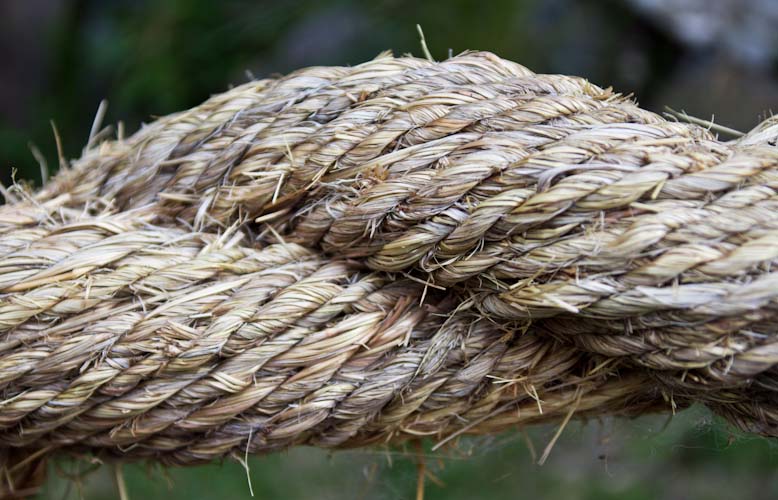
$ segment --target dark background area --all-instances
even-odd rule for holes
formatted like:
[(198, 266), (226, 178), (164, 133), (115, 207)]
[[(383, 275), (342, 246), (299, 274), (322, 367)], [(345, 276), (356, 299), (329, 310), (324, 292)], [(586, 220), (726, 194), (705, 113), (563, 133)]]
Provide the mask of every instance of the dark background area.
[[(422, 56), (415, 24), (422, 24), (432, 55), (439, 60), (467, 49), (489, 50), (541, 72), (576, 74), (635, 97), (644, 107), (660, 112), (667, 106), (741, 130), (749, 130), (778, 106), (778, 2), (773, 0), (434, 0), (253, 1), (245, 0), (0, 0), (0, 181), (8, 185), (15, 169), (17, 179), (40, 183), (40, 168), (30, 151), (30, 143), (41, 150), (52, 174), (58, 162), (50, 120), (56, 122), (67, 158), (78, 157), (87, 140), (98, 105), (103, 98), (110, 102), (104, 124), (123, 122), (128, 133), (155, 117), (190, 107), (232, 85), (309, 65), (347, 65), (366, 61), (385, 49)], [(531, 452), (520, 433), (463, 442), (458, 450), (435, 453), (425, 459), (441, 485), (428, 481), (427, 498), (778, 498), (778, 459), (775, 445), (767, 440), (733, 434), (703, 410), (695, 409), (667, 422), (665, 417), (647, 417), (632, 421), (601, 421), (570, 425), (543, 468), (534, 464)], [(411, 449), (329, 453), (319, 450), (299, 450), (248, 461), (254, 490), (258, 498), (412, 498), (415, 491), (417, 454)], [(238, 463), (165, 471), (140, 465), (124, 467), (130, 498), (240, 498), (250, 496), (245, 469)], [(52, 465), (50, 482), (40, 498), (116, 498), (114, 471), (106, 466), (87, 474), (88, 464), (63, 462)], [(557, 429), (551, 427), (530, 430), (530, 438), (541, 451)]]
[[(403, 500), (416, 498), (417, 464), (422, 459), (432, 476), (426, 479), (425, 500), (524, 500), (649, 500), (658, 499), (689, 500), (778, 499), (778, 447), (765, 438), (731, 434), (727, 427), (702, 408), (693, 408), (674, 417), (648, 416), (633, 420), (609, 419), (569, 423), (544, 466), (539, 466), (522, 433), (517, 431), (497, 436), (465, 439), (455, 448), (431, 452), (428, 442), (421, 457), (413, 446), (330, 452), (317, 449), (297, 449), (264, 457), (250, 457), (247, 463), (255, 498), (336, 500), (349, 499)], [(122, 466), (130, 500), (158, 499), (173, 500), (251, 498), (246, 469), (240, 464), (230, 460), (222, 464), (164, 470), (147, 463)], [(39, 499), (108, 500), (118, 498), (114, 471), (111, 467), (61, 461), (49, 468), (49, 480)], [(558, 429), (554, 426), (527, 429), (527, 437), (539, 455)]]
[(58, 163), (50, 119), (57, 123), (67, 158), (77, 157), (85, 144), (99, 102), (105, 98), (109, 103), (105, 124), (122, 120), (130, 133), (142, 122), (198, 104), (210, 95), (247, 80), (249, 76), (264, 77), (310, 65), (348, 65), (368, 60), (383, 50), (421, 55), (415, 23), (423, 25), (431, 53), (439, 60), (467, 49), (489, 50), (541, 72), (576, 74), (624, 93), (633, 93), (643, 106), (661, 112), (665, 105), (739, 129), (751, 129), (778, 101), (777, 65), (778, 35), (778, 2), (771, 0), (493, 0), (413, 0), (274, 1), (270, 0), (3, 0), (0, 7), (0, 179), (7, 184), (14, 168), (20, 179), (40, 181), (39, 167), (29, 150), (32, 142), (42, 151), (52, 171)]

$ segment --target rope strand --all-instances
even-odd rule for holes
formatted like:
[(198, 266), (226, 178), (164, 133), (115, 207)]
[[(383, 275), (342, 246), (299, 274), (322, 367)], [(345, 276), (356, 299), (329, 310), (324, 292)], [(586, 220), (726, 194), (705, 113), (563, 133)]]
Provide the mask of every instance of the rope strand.
[(440, 62), (384, 56), (355, 67), (310, 67), (278, 79), (252, 82), (215, 96), (191, 110), (158, 119), (127, 139), (96, 144), (36, 194), (14, 186), (16, 202), (0, 207), (0, 440), (6, 449), (6, 482), (25, 477), (41, 455), (84, 452), (121, 460), (148, 458), (176, 466), (296, 446), (353, 447), (429, 436), (442, 443), (464, 433), (491, 433), (515, 426), (601, 415), (635, 415), (703, 403), (740, 428), (768, 436), (778, 436), (778, 276), (772, 268), (778, 257), (778, 156), (769, 122), (733, 142), (722, 142), (700, 126), (670, 121), (640, 108), (627, 98), (574, 77), (540, 75), (490, 54), (473, 52)]

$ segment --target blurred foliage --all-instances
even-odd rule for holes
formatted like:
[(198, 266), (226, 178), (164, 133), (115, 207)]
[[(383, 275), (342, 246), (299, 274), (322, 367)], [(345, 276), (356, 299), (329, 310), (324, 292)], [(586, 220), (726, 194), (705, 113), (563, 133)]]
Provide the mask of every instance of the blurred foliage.
[[(778, 498), (778, 449), (773, 442), (759, 438), (731, 435), (720, 421), (713, 422), (706, 411), (696, 407), (669, 420), (663, 416), (642, 417), (635, 420), (607, 420), (600, 422), (570, 423), (543, 466), (536, 465), (521, 432), (514, 432), (494, 437), (465, 439), (454, 449), (431, 452), (429, 442), (421, 456), (432, 475), (425, 480), (425, 500), (486, 498), (491, 499), (538, 498), (579, 500), (719, 499), (748, 498), (753, 500)], [(312, 449), (297, 449), (265, 457), (250, 457), (248, 464), (255, 499), (414, 499), (418, 477), (419, 452), (411, 444), (404, 448), (330, 452)], [(170, 500), (200, 498), (251, 498), (247, 473), (240, 463), (228, 462), (200, 467), (163, 469), (149, 464), (126, 465), (122, 468), (130, 499), (163, 498)], [(50, 469), (50, 480), (40, 498), (104, 500), (117, 497), (113, 468), (107, 464), (82, 477), (80, 484), (64, 477), (63, 472), (85, 471), (85, 464), (61, 462)], [(539, 454), (556, 430), (555, 426), (530, 429), (528, 436)]]
[[(488, 2), (459, 0), (421, 2), (408, 0), (341, 1), (285, 0), (173, 0), (162, 2), (147, 0), (49, 0), (42, 3), (60, 4), (59, 14), (46, 26), (30, 27), (38, 31), (36, 39), (45, 55), (46, 70), (30, 86), (26, 101), (9, 103), (5, 106), (23, 106), (26, 124), (0, 116), (0, 178), (7, 183), (12, 168), (18, 169), (18, 179), (40, 179), (38, 166), (27, 148), (30, 140), (42, 150), (51, 168), (58, 164), (50, 119), (58, 125), (68, 159), (77, 157), (85, 143), (99, 102), (104, 98), (110, 101), (105, 123), (123, 121), (130, 132), (146, 120), (196, 105), (211, 94), (247, 80), (247, 73), (262, 77), (309, 65), (355, 64), (371, 58), (383, 50), (421, 55), (415, 23), (423, 25), (432, 54), (439, 60), (467, 49), (489, 50), (543, 72), (575, 73), (647, 96), (653, 79), (667, 74), (667, 66), (673, 64), (672, 43), (656, 35), (618, 2), (597, 2), (492, 0)], [(629, 58), (636, 53), (646, 58), (636, 66)]]

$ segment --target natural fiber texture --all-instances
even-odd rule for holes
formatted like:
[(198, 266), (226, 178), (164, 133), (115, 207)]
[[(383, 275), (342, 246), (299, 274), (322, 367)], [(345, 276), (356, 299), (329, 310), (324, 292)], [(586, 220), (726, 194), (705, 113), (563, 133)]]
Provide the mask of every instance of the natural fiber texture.
[(251, 82), (214, 97), (194, 109), (157, 120), (128, 139), (101, 143), (36, 194), (15, 190), (18, 201), (0, 208), (0, 443), (27, 458), (8, 477), (44, 454), (86, 452), (123, 459), (148, 457), (169, 464), (192, 464), (225, 456), (267, 452), (295, 445), (353, 447), (430, 436), (437, 440), (574, 416), (637, 415), (702, 402), (742, 429), (772, 436), (778, 434), (778, 277), (778, 163), (776, 126), (770, 122), (735, 142), (722, 142), (700, 126), (669, 122), (617, 94), (573, 77), (541, 75), (487, 53), (467, 53), (439, 63), (386, 56), (352, 68), (307, 68), (280, 79)]

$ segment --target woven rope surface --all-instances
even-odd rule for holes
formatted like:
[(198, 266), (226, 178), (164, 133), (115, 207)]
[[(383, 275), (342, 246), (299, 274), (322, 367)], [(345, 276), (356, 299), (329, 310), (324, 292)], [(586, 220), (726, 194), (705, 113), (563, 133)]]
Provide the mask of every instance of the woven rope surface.
[(766, 123), (741, 140), (723, 143), (702, 127), (667, 121), (619, 95), (573, 76), (541, 75), (487, 53), (467, 53), (439, 63), (384, 55), (359, 66), (307, 68), (278, 79), (252, 82), (213, 97), (194, 109), (159, 119), (125, 140), (106, 142), (87, 152), (36, 194), (16, 188), (17, 202), (0, 207), (0, 443), (30, 456), (83, 451), (125, 459), (149, 457), (172, 465), (300, 446), (351, 447), (430, 436), (437, 440), (574, 416), (637, 415), (702, 402), (741, 428), (766, 435), (778, 434), (778, 275), (771, 267), (778, 257), (778, 155), (774, 123)]

